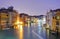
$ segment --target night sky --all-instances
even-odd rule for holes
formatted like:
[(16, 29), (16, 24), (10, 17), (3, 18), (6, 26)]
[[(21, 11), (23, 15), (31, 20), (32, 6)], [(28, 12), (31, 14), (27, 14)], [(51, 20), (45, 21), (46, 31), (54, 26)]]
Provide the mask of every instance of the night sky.
[(0, 8), (3, 7), (9, 8), (7, 7), (12, 6), (13, 6), (15, 10), (16, 10), (20, 13), (25, 13), (31, 15), (41, 15), (41, 14), (45, 15), (47, 12), (48, 11), (51, 9), (55, 9), (60, 8), (60, 0), (0, 0)]

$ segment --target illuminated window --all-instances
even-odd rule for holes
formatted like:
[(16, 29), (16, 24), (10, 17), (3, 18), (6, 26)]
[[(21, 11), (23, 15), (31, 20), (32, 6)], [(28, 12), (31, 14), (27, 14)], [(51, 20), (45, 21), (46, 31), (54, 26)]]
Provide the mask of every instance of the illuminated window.
[(60, 20), (60, 16), (59, 16), (54, 17), (58, 20), (59, 18)]

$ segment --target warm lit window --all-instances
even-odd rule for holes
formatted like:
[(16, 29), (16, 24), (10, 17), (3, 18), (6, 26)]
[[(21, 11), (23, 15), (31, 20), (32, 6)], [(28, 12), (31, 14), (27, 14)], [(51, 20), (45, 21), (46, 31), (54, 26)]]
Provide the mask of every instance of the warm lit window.
[(1, 13), (1, 18), (8, 18), (8, 15), (5, 13)]
[(57, 16), (54, 18), (59, 19), (60, 19), (60, 16)]

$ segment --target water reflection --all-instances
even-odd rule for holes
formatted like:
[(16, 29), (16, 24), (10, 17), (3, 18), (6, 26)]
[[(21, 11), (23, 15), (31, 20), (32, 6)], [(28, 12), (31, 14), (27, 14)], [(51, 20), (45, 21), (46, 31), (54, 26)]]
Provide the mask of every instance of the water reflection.
[(47, 39), (49, 39), (49, 29), (46, 29), (47, 35)]
[(18, 26), (19, 33), (18, 36), (19, 34), (19, 39), (23, 39), (23, 26), (19, 25)]

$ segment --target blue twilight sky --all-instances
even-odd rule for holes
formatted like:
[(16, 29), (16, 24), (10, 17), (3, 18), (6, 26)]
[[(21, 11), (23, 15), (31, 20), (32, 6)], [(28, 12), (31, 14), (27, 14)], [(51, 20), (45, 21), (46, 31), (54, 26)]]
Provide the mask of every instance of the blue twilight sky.
[(47, 12), (48, 11), (51, 9), (55, 9), (60, 8), (60, 0), (0, 0), (0, 9), (2, 7), (6, 7), (6, 8), (10, 6), (14, 6), (14, 10), (15, 9), (20, 13), (26, 13), (30, 15), (39, 15), (44, 14), (44, 16)]

